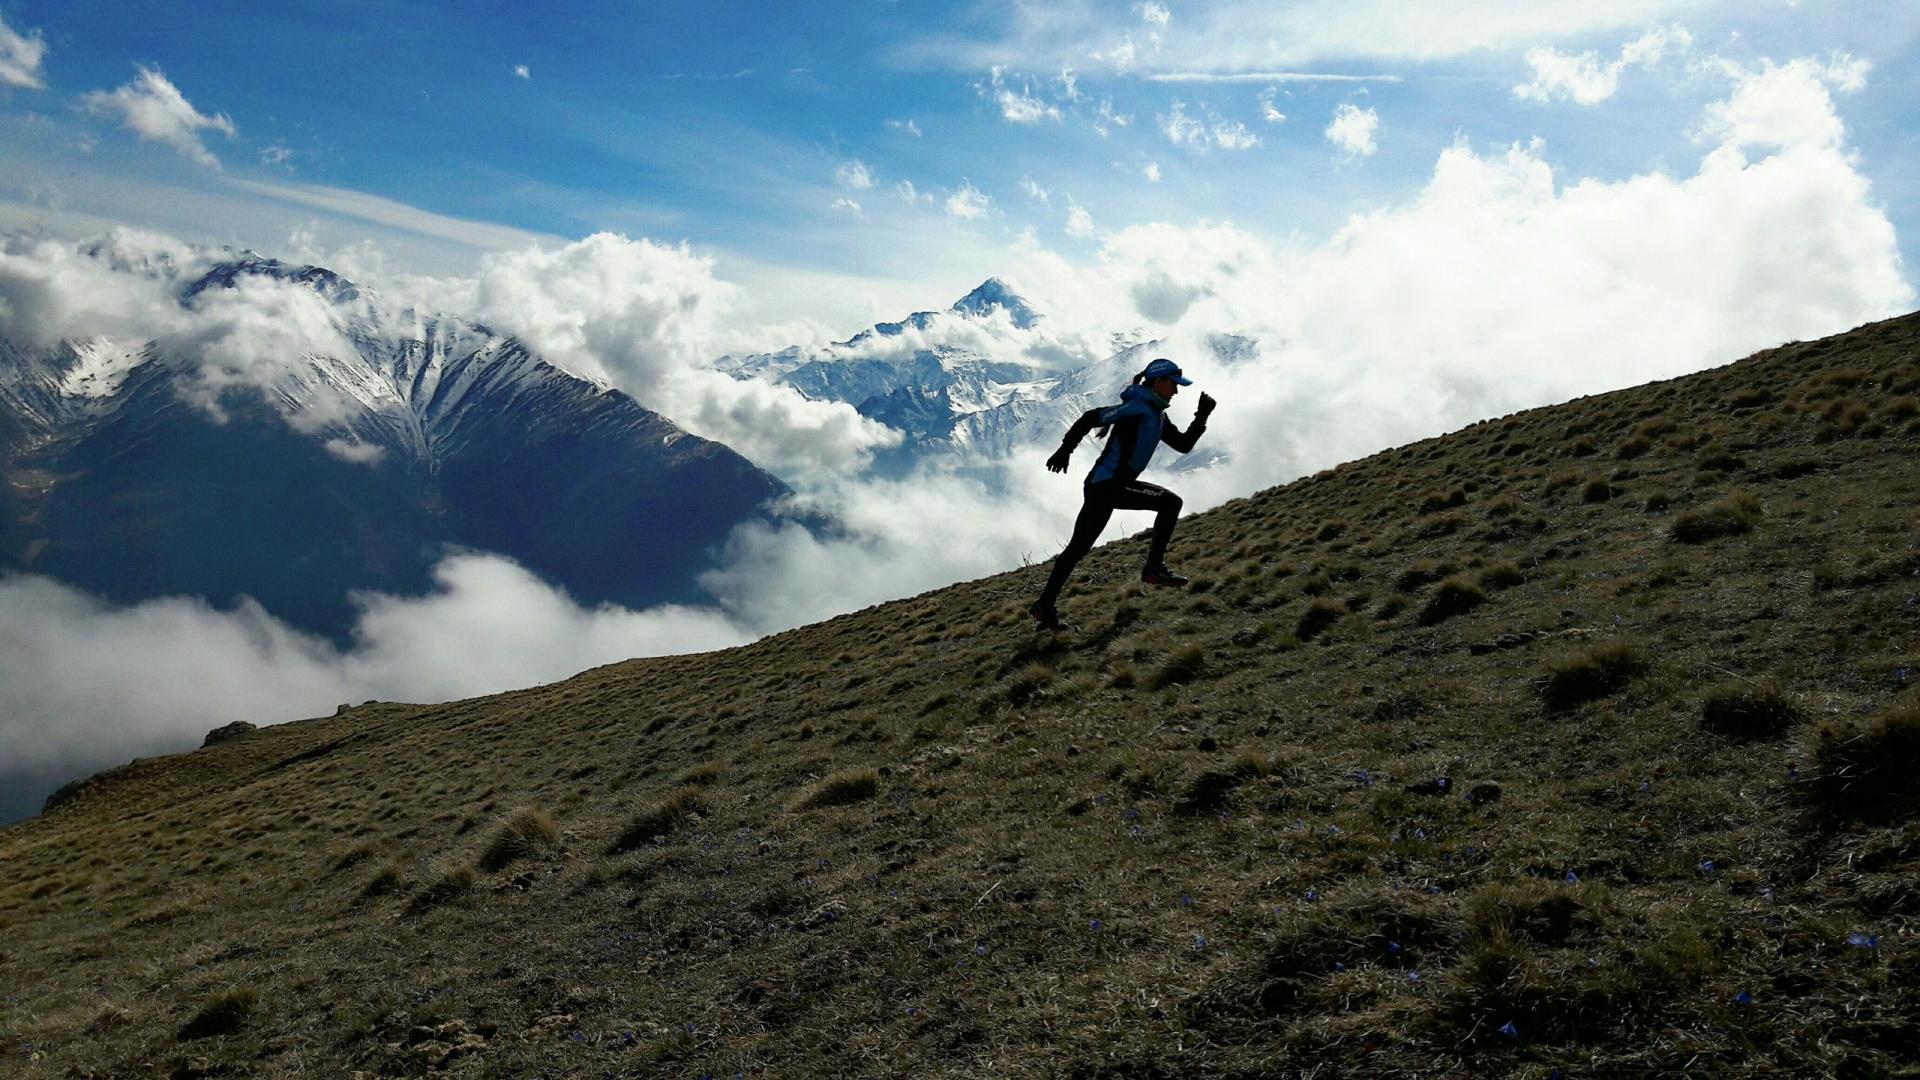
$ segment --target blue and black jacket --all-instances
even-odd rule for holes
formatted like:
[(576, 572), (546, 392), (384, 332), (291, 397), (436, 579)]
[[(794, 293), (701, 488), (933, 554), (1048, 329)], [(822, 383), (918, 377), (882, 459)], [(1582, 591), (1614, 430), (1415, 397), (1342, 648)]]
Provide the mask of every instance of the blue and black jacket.
[(1120, 405), (1090, 409), (1078, 418), (1063, 440), (1062, 448), (1069, 452), (1095, 427), (1109, 428), (1108, 439), (1085, 483), (1092, 484), (1113, 480), (1130, 483), (1144, 470), (1161, 441), (1181, 453), (1190, 452), (1205, 429), (1206, 419), (1198, 415), (1184, 432), (1164, 416), (1168, 403), (1145, 385), (1134, 384), (1123, 389)]

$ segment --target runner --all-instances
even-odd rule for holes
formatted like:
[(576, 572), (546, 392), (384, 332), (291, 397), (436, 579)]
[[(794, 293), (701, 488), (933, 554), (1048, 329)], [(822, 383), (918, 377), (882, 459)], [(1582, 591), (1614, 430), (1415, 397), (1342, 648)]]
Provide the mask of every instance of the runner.
[(1084, 484), (1084, 502), (1067, 546), (1057, 558), (1045, 587), (1030, 613), (1042, 628), (1057, 632), (1068, 628), (1059, 619), (1055, 603), (1075, 565), (1094, 545), (1115, 509), (1152, 510), (1157, 514), (1142, 581), (1151, 585), (1179, 587), (1189, 582), (1165, 565), (1166, 550), (1182, 505), (1180, 497), (1165, 488), (1137, 479), (1162, 441), (1182, 454), (1193, 450), (1216, 403), (1208, 394), (1201, 393), (1192, 424), (1183, 432), (1163, 415), (1180, 387), (1192, 384), (1169, 358), (1153, 360), (1122, 393), (1120, 405), (1090, 409), (1076, 420), (1056, 453), (1047, 460), (1047, 469), (1064, 474), (1074, 449), (1090, 430), (1100, 427), (1107, 442)]

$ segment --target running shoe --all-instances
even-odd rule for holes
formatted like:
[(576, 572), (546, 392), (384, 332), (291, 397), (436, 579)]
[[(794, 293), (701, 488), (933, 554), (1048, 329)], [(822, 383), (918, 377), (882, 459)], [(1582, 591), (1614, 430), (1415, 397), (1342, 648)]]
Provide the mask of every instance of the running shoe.
[(1189, 579), (1176, 573), (1163, 564), (1155, 564), (1145, 567), (1140, 578), (1146, 584), (1168, 587), (1183, 587), (1189, 583)]
[(1028, 612), (1040, 628), (1057, 633), (1071, 628), (1059, 618), (1057, 611), (1053, 608), (1036, 605)]

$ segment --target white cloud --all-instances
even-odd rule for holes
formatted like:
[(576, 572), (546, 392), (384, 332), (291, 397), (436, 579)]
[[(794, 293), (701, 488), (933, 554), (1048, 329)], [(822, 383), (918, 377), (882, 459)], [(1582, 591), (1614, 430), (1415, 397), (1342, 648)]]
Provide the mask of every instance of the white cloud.
[(1206, 138), (1205, 127), (1199, 120), (1187, 116), (1183, 102), (1176, 98), (1171, 104), (1170, 112), (1166, 115), (1155, 117), (1168, 140), (1177, 145), (1204, 144)]
[(38, 29), (24, 35), (12, 29), (0, 17), (0, 85), (29, 89), (45, 89), (41, 71), (45, 53), (45, 44)]
[(923, 133), (912, 118), (903, 120), (889, 119), (885, 121), (886, 126), (914, 137), (921, 137)]
[(281, 142), (277, 142), (260, 150), (260, 164), (269, 168), (285, 168), (290, 170), (290, 164), (296, 153)]
[(1083, 96), (1078, 87), (1076, 72), (1071, 66), (1063, 68), (1054, 81), (1061, 87), (1060, 95), (1065, 101), (1076, 102)]
[(857, 201), (846, 197), (836, 197), (832, 204), (832, 209), (848, 211), (857, 214), (862, 213), (862, 207)]
[(166, 143), (188, 158), (207, 166), (218, 168), (218, 161), (201, 141), (198, 132), (212, 129), (233, 138), (238, 132), (230, 119), (223, 115), (207, 116), (193, 107), (158, 68), (139, 65), (136, 80), (110, 92), (96, 91), (83, 96), (82, 102), (91, 112), (118, 117), (124, 125), (142, 138)]
[(671, 606), (639, 612), (612, 607), (586, 609), (507, 559), (462, 554), (436, 567), (434, 592), (415, 599), (368, 593), (355, 598), (360, 610), (352, 647), (344, 650), (290, 628), (251, 602), (221, 612), (196, 599), (170, 598), (117, 608), (39, 576), (0, 578), (0, 622), (7, 648), (0, 649), (0, 753), (16, 769), (63, 765), (77, 771), (116, 764), (139, 754), (191, 748), (208, 729), (236, 720), (269, 723), (330, 714), (339, 703), (370, 700), (439, 701), (536, 685), (631, 656), (688, 652), (742, 644), (754, 635), (717, 611)]
[(855, 191), (870, 188), (875, 184), (870, 168), (863, 162), (858, 159), (841, 164), (835, 171), (836, 182)]
[(1262, 111), (1263, 120), (1268, 123), (1284, 123), (1287, 117), (1277, 108), (1276, 101), (1278, 89), (1271, 87), (1261, 93), (1258, 101)]
[[(895, 184), (895, 192), (898, 197), (909, 203), (917, 203), (922, 197), (911, 181), (903, 180)], [(926, 199), (931, 201), (931, 195), (926, 195)]]
[(1138, 49), (1131, 35), (1127, 36), (1104, 52), (1096, 51), (1091, 53), (1092, 59), (1108, 64), (1116, 74), (1125, 74), (1131, 72), (1134, 68), (1138, 58)]
[(527, 65), (522, 64), (513, 66), (513, 74), (517, 77), (524, 80), (530, 80), (531, 76), (530, 70)]
[(1084, 238), (1092, 236), (1095, 230), (1091, 215), (1081, 206), (1074, 204), (1069, 207), (1065, 228), (1067, 235), (1079, 238)]
[(951, 216), (965, 220), (972, 220), (984, 216), (991, 207), (991, 199), (967, 182), (963, 182), (962, 186), (948, 197), (945, 204), (946, 212)]
[(1513, 87), (1515, 97), (1545, 102), (1561, 97), (1583, 105), (1593, 105), (1612, 97), (1626, 68), (1633, 65), (1651, 66), (1659, 62), (1669, 50), (1685, 51), (1692, 46), (1692, 35), (1682, 26), (1675, 24), (1652, 30), (1624, 46), (1618, 59), (1603, 62), (1596, 52), (1563, 53), (1550, 47), (1536, 47), (1525, 53), (1525, 60), (1533, 72), (1533, 81)]
[[(1229, 467), (1176, 480), (1191, 507), (1495, 415), (1707, 368), (1782, 341), (1813, 338), (1908, 310), (1914, 303), (1892, 227), (1838, 131), (1822, 66), (1811, 62), (1754, 69), (1710, 113), (1726, 121), (1692, 177), (1648, 173), (1613, 182), (1559, 177), (1538, 143), (1484, 155), (1461, 143), (1440, 154), (1427, 185), (1410, 201), (1354, 216), (1332, 240), (1317, 246), (1279, 245), (1227, 224), (1133, 226), (1105, 236), (1097, 269), (1047, 262), (1024, 269), (1034, 301), (1064, 325), (1129, 325), (1143, 318), (1160, 327), (1169, 353), (1223, 403), (1208, 438), (1233, 456)], [(1213, 360), (1205, 343), (1229, 332), (1259, 341), (1260, 357), (1226, 363)], [(1844, 60), (1833, 66), (1835, 81), (1852, 78)]]
[(1825, 64), (1801, 58), (1780, 66), (1764, 60), (1756, 70), (1722, 62), (1722, 70), (1737, 82), (1731, 98), (1709, 106), (1700, 136), (1736, 149), (1788, 147), (1798, 145), (1837, 147), (1844, 141), (1844, 127), (1833, 106), (1829, 88), (1855, 93), (1863, 87), (1870, 67), (1865, 61), (1839, 54)]
[(1028, 176), (1023, 176), (1021, 182), (1023, 190), (1031, 200), (1046, 205), (1050, 206), (1050, 196), (1048, 191)]
[(1325, 132), (1325, 137), (1349, 156), (1369, 156), (1377, 151), (1375, 135), (1379, 125), (1378, 114), (1371, 108), (1363, 109), (1351, 103), (1343, 103), (1336, 109), (1332, 120)]
[(1125, 128), (1131, 125), (1133, 119), (1132, 115), (1117, 112), (1110, 98), (1103, 98), (1099, 104), (1098, 115), (1092, 122), (1095, 131), (1103, 137), (1108, 136), (1113, 128)]
[(1030, 85), (1024, 83), (1017, 92), (1005, 83), (1005, 68), (994, 66), (990, 72), (990, 85), (982, 88), (1000, 108), (1003, 119), (1015, 124), (1034, 124), (1044, 120), (1058, 121), (1063, 117), (1059, 108), (1033, 96)]
[(349, 439), (339, 437), (327, 439), (323, 444), (323, 448), (332, 456), (351, 463), (373, 465), (379, 463), (385, 457), (385, 448), (377, 444), (360, 442)]
[(1162, 174), (1158, 162), (1149, 162), (1142, 170), (1143, 175), (1148, 182), (1153, 183), (1158, 183), (1161, 179)]
[(1167, 139), (1175, 144), (1200, 149), (1214, 148), (1231, 151), (1249, 149), (1259, 144), (1260, 138), (1239, 121), (1229, 121), (1222, 118), (1209, 106), (1202, 105), (1203, 118), (1188, 117), (1183, 102), (1177, 99), (1172, 102), (1169, 114), (1156, 117)]
[(1529, 50), (1524, 59), (1534, 74), (1532, 82), (1515, 86), (1513, 91), (1516, 97), (1545, 102), (1560, 96), (1581, 104), (1593, 104), (1611, 97), (1615, 92), (1624, 63), (1617, 61), (1604, 65), (1596, 53), (1564, 54), (1550, 48), (1542, 47)]
[(468, 310), (494, 329), (517, 336), (535, 352), (571, 370), (621, 388), (648, 407), (668, 416), (691, 432), (730, 445), (756, 463), (782, 476), (859, 469), (874, 449), (898, 443), (898, 434), (840, 403), (809, 401), (787, 388), (734, 379), (707, 366), (719, 354), (720, 322), (739, 303), (735, 287), (713, 276), (713, 260), (688, 248), (600, 233), (565, 246), (483, 256)]
[(1169, 25), (1171, 21), (1171, 14), (1166, 5), (1149, 0), (1135, 7), (1143, 22), (1150, 25), (1163, 28)]
[(1253, 133), (1240, 121), (1219, 121), (1212, 127), (1211, 134), (1214, 145), (1219, 148), (1227, 150), (1241, 150), (1248, 149), (1261, 143), (1259, 136)]
[(203, 272), (208, 263), (203, 253), (160, 234), (122, 228), (89, 245), (19, 236), (0, 237), (0, 337), (28, 347), (45, 348), (68, 338), (105, 337), (150, 340), (181, 327), (184, 316), (176, 298), (177, 283)]

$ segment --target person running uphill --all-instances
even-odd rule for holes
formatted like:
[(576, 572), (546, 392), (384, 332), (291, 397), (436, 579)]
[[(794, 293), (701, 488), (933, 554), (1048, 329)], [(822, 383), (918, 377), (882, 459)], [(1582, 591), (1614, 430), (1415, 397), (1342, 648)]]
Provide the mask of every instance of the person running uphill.
[(1153, 585), (1179, 587), (1188, 582), (1165, 565), (1166, 550), (1182, 505), (1180, 497), (1165, 488), (1138, 479), (1162, 441), (1182, 454), (1193, 450), (1216, 403), (1209, 395), (1201, 392), (1193, 423), (1183, 432), (1163, 415), (1180, 387), (1192, 384), (1170, 359), (1154, 359), (1122, 394), (1119, 406), (1093, 408), (1080, 415), (1046, 465), (1049, 470), (1063, 474), (1078, 443), (1095, 427), (1103, 428), (1107, 442), (1084, 484), (1084, 501), (1067, 546), (1055, 560), (1049, 579), (1030, 614), (1045, 630), (1065, 630), (1054, 605), (1075, 565), (1092, 547), (1116, 509), (1156, 511), (1156, 518), (1142, 581)]

